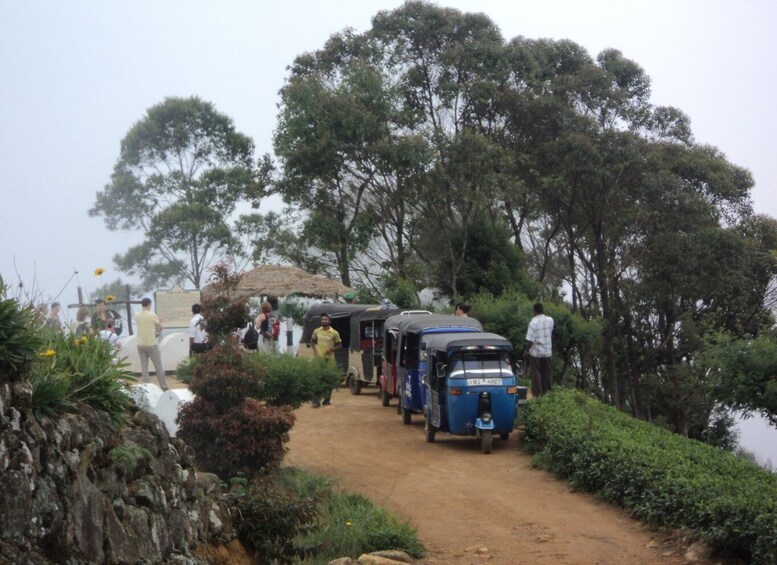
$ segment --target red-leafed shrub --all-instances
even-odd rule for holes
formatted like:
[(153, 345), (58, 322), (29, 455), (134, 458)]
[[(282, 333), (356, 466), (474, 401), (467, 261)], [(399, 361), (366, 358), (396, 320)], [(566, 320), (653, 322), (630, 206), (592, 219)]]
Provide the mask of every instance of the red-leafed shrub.
[(223, 478), (241, 474), (249, 478), (276, 468), (280, 465), (285, 452), (284, 444), (288, 441), (288, 433), (296, 419), (290, 408), (269, 406), (249, 397), (226, 411), (222, 411), (206, 398), (199, 397), (183, 407), (179, 415), (179, 435), (195, 450), (199, 469), (215, 473)]
[(222, 413), (239, 404), (246, 398), (261, 398), (266, 371), (261, 367), (248, 362), (241, 351), (237, 350), (233, 347), (227, 346), (217, 346), (201, 357), (193, 372), (193, 376), (190, 386), (191, 391), (199, 397), (207, 400), (218, 412)]

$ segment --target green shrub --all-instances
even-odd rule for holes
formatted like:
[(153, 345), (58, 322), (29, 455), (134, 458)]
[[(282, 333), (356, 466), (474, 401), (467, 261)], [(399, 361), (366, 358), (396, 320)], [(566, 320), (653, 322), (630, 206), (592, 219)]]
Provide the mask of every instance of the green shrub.
[(296, 491), (282, 480), (280, 475), (256, 478), (248, 488), (237, 485), (230, 493), (237, 498), (240, 520), (238, 526), (238, 536), (246, 547), (260, 563), (295, 563), (307, 554), (308, 550), (297, 542), (299, 538), (313, 531), (316, 527), (316, 519), (322, 491), (316, 490), (306, 493)]
[(605, 499), (629, 509), (632, 514), (653, 524), (690, 530), (705, 540), (714, 548), (732, 551), (755, 563), (777, 563), (777, 476), (721, 450), (636, 419), (572, 390), (557, 389), (529, 403), (523, 413), (526, 427), (525, 446), (537, 454), (536, 463), (571, 481), (576, 488), (597, 493)]
[(245, 398), (261, 398), (264, 373), (261, 368), (249, 362), (245, 354), (230, 345), (215, 347), (206, 353), (201, 355), (193, 370), (193, 377), (189, 385), (192, 392), (205, 399), (220, 412), (224, 412), (237, 405)]
[(198, 469), (215, 473), (221, 477), (241, 475), (251, 478), (258, 474), (266, 473), (278, 467), (285, 453), (284, 445), (289, 439), (288, 433), (296, 418), (289, 407), (267, 406), (252, 398), (246, 398), (236, 405), (223, 412), (206, 398), (199, 396), (181, 408), (177, 420), (180, 425), (177, 435), (195, 450)]
[(251, 352), (245, 356), (247, 362), (263, 375), (263, 383), (260, 398), (270, 404), (277, 406), (282, 406), (286, 405), (297, 408), (306, 402), (322, 398), (325, 394), (338, 386), (342, 378), (338, 367), (333, 363), (321, 358), (304, 358), (260, 352)]
[(181, 407), (177, 420), (180, 424), (178, 435), (195, 450), (199, 469), (215, 473), (224, 478), (240, 474), (250, 478), (277, 468), (281, 462), (285, 452), (284, 444), (289, 440), (288, 433), (295, 421), (291, 408), (269, 405), (262, 402), (265, 388), (266, 369), (251, 360), (252, 356), (228, 346), (218, 346), (200, 356), (194, 367), (190, 388), (197, 395), (195, 400)]
[(131, 475), (134, 471), (141, 459), (153, 460), (154, 456), (149, 450), (133, 443), (127, 443), (116, 447), (111, 450), (109, 454), (114, 465), (118, 469), (125, 475)]
[(79, 401), (96, 409), (107, 411), (115, 425), (121, 424), (133, 402), (127, 393), (128, 384), (136, 379), (126, 370), (127, 362), (117, 360), (117, 353), (110, 344), (98, 338), (77, 337), (49, 332), (42, 351), (30, 371), (30, 379), (33, 389), (33, 409), (37, 416), (53, 417), (65, 410), (71, 410)]
[(193, 377), (193, 372), (199, 361), (201, 355), (193, 355), (185, 358), (177, 365), (175, 374), (176, 380), (186, 384), (190, 383)]

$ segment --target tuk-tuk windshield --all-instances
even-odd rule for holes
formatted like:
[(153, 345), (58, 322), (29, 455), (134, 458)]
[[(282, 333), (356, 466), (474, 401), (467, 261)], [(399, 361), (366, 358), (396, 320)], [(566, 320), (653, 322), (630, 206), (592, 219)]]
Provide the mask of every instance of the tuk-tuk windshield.
[(451, 359), (449, 363), (449, 377), (454, 379), (458, 378), (475, 377), (479, 376), (484, 377), (504, 377), (513, 375), (509, 354), (504, 351), (495, 351), (483, 352), (480, 351), (476, 352), (457, 352)]

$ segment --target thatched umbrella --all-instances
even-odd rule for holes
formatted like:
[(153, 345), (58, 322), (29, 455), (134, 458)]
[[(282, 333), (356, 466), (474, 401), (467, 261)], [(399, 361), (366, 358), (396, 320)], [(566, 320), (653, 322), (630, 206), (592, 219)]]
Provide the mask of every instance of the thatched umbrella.
[[(341, 296), (354, 290), (335, 280), (319, 275), (313, 275), (295, 267), (275, 265), (261, 265), (242, 275), (234, 295), (235, 297), (247, 298), (264, 296), (273, 297), (285, 297), (293, 294), (301, 296), (318, 297), (332, 297)], [(203, 297), (207, 297), (212, 293), (212, 289), (209, 285), (203, 288)]]

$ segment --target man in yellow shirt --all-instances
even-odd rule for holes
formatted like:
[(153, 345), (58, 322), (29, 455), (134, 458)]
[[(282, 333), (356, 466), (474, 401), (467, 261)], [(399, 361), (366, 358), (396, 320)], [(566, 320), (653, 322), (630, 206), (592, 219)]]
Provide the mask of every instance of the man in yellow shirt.
[[(315, 357), (323, 357), (330, 360), (334, 360), (334, 351), (342, 348), (342, 342), (338, 331), (331, 327), (331, 317), (326, 313), (322, 313), (320, 317), (321, 326), (314, 331), (311, 338), (311, 342)], [(323, 405), (328, 406), (331, 402), (331, 389), (323, 399)], [(314, 408), (318, 408), (322, 404), (316, 401), (312, 404)]]
[(151, 304), (151, 300), (147, 297), (142, 299), (141, 303), (142, 309), (135, 317), (137, 330), (137, 348), (140, 360), (143, 383), (147, 383), (150, 381), (148, 369), (149, 359), (151, 360), (156, 371), (159, 384), (163, 391), (168, 390), (161, 358), (161, 352), (157, 343), (157, 337), (161, 332), (163, 328), (157, 315), (150, 310)]

